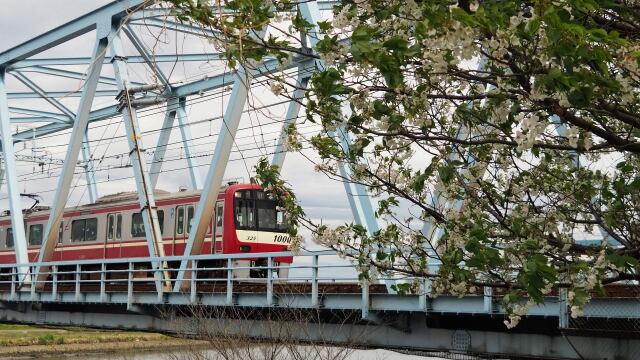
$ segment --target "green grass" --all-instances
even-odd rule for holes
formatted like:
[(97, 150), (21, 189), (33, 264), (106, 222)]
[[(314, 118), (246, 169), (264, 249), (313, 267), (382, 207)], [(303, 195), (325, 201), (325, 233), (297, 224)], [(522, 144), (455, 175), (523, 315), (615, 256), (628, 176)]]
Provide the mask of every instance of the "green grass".
[(22, 330), (29, 329), (33, 328), (33, 327), (29, 325), (15, 324), (4, 323), (0, 323), (0, 330)]
[(171, 338), (162, 334), (141, 332), (109, 331), (103, 331), (90, 329), (76, 328), (39, 328), (34, 326), (24, 325), (0, 324), (0, 346), (18, 346), (41, 345), (66, 344), (93, 344), (98, 343), (121, 342), (161, 341)]

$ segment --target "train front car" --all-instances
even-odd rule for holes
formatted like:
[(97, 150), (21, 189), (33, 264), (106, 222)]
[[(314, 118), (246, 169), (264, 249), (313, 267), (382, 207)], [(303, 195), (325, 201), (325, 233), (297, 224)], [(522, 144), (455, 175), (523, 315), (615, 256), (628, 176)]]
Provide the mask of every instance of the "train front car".
[[(228, 187), (223, 195), (225, 204), (232, 205), (225, 208), (224, 212), (218, 211), (221, 205), (221, 200), (216, 206), (216, 225), (224, 221), (224, 238), (222, 242), (223, 252), (227, 254), (238, 253), (262, 253), (287, 251), (291, 239), (287, 232), (287, 222), (284, 214), (279, 208), (275, 200), (270, 198), (269, 194), (256, 184), (235, 184)], [(247, 267), (246, 271), (239, 271), (238, 277), (267, 277), (268, 258), (262, 257), (257, 257), (236, 263), (241, 267)], [(272, 270), (278, 278), (286, 278), (288, 274), (287, 266), (292, 263), (293, 257), (275, 257), (272, 266), (278, 270)], [(224, 213), (224, 219), (220, 219), (217, 214)], [(218, 236), (216, 232), (216, 246), (218, 246)]]

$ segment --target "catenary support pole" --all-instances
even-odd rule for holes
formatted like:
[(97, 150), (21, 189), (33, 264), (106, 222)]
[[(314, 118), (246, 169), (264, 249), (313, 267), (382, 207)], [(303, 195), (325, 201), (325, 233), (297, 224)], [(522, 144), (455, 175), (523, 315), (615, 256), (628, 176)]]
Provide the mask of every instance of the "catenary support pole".
[(0, 68), (0, 129), (4, 163), (6, 167), (7, 191), (8, 195), (16, 261), (18, 265), (18, 283), (22, 283), (29, 280), (28, 254), (23, 214), (16, 169), (16, 164), (9, 113), (8, 108), (8, 103), (5, 79), (5, 69)]
[[(122, 97), (121, 112), (125, 126), (130, 153), (131, 162), (136, 182), (136, 186), (146, 237), (150, 257), (165, 257), (160, 225), (158, 220), (155, 199), (145, 160), (143, 154), (141, 132), (139, 128), (136, 110), (131, 104), (129, 89), (129, 75), (120, 35), (114, 28), (114, 35), (111, 40), (111, 48), (114, 58), (113, 65), (119, 89)], [(159, 294), (162, 289), (162, 279), (165, 283), (165, 287), (169, 286), (170, 279), (167, 271), (163, 271), (163, 279), (157, 278), (156, 285)], [(156, 270), (165, 269), (166, 263), (154, 263)]]
[[(62, 220), (64, 208), (69, 194), (71, 183), (73, 179), (75, 167), (78, 159), (85, 133), (87, 129), (92, 105), (108, 43), (108, 39), (105, 37), (98, 38), (93, 52), (92, 61), (83, 89), (79, 107), (72, 132), (61, 175), (60, 175), (56, 192), (52, 205), (48, 222), (45, 230), (43, 242), (40, 249), (38, 260), (40, 262), (47, 262), (52, 260), (53, 252), (58, 241), (59, 227)], [(46, 275), (46, 270), (43, 274), (38, 273), (38, 287), (43, 286)]]
[(99, 196), (97, 188), (97, 184), (95, 176), (95, 172), (93, 160), (90, 148), (90, 143), (87, 130), (83, 136), (82, 153), (84, 165), (83, 167), (84, 169), (86, 182), (90, 200), (91, 203), (95, 203)]

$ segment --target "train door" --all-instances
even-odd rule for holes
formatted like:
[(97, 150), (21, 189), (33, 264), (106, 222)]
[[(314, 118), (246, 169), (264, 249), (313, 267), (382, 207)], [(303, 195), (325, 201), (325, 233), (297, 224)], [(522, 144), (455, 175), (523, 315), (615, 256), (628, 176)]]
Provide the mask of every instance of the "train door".
[(175, 249), (177, 244), (185, 242), (186, 238), (186, 232), (185, 223), (186, 217), (185, 210), (185, 206), (181, 205), (175, 208), (175, 212), (176, 216), (175, 215), (174, 234), (174, 239), (172, 243), (172, 254), (176, 255)]
[(105, 241), (104, 246), (104, 258), (118, 258), (122, 257), (122, 228), (123, 218), (121, 213), (111, 213), (107, 215), (107, 224)]
[(219, 253), (223, 253), (223, 230), (224, 208), (224, 201), (217, 201), (216, 204), (213, 225), (212, 243), (211, 250), (211, 254)]
[(184, 248), (193, 224), (194, 213), (194, 209), (195, 209), (193, 205), (181, 205), (176, 207), (175, 214), (176, 212), (175, 220), (174, 235), (174, 239), (172, 247), (173, 251), (173, 255), (176, 255), (176, 251), (179, 249), (183, 249), (180, 253), (184, 253)]

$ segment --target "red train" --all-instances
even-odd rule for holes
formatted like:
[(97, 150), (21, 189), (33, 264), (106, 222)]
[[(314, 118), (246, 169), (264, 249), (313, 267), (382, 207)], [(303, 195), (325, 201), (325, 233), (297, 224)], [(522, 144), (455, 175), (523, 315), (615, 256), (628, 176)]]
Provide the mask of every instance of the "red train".
[[(135, 258), (149, 257), (142, 216), (136, 193), (121, 193), (102, 197), (96, 203), (65, 209), (53, 260), (60, 261), (91, 259)], [(257, 253), (286, 251), (290, 240), (286, 227), (286, 219), (273, 200), (257, 184), (245, 184), (229, 183), (219, 194), (215, 206), (215, 211), (207, 232), (201, 254)], [(175, 193), (156, 191), (156, 203), (166, 256), (182, 255), (191, 229), (196, 207), (200, 197), (199, 191), (183, 191)], [(36, 261), (49, 215), (48, 209), (43, 208), (25, 214), (25, 226), (30, 261)], [(10, 218), (6, 214), (0, 218), (0, 264), (16, 263)], [(267, 271), (258, 268), (266, 265), (266, 258), (253, 258), (237, 262), (236, 266), (244, 266), (253, 268), (234, 272), (234, 277), (264, 277)], [(223, 261), (199, 261), (199, 267), (213, 268), (227, 266)], [(292, 257), (275, 258), (280, 265), (291, 264)], [(202, 272), (199, 277), (209, 276), (220, 277), (223, 272)], [(282, 278), (288, 275), (287, 269), (279, 269), (278, 277)], [(179, 262), (168, 263), (170, 268), (178, 268)]]

